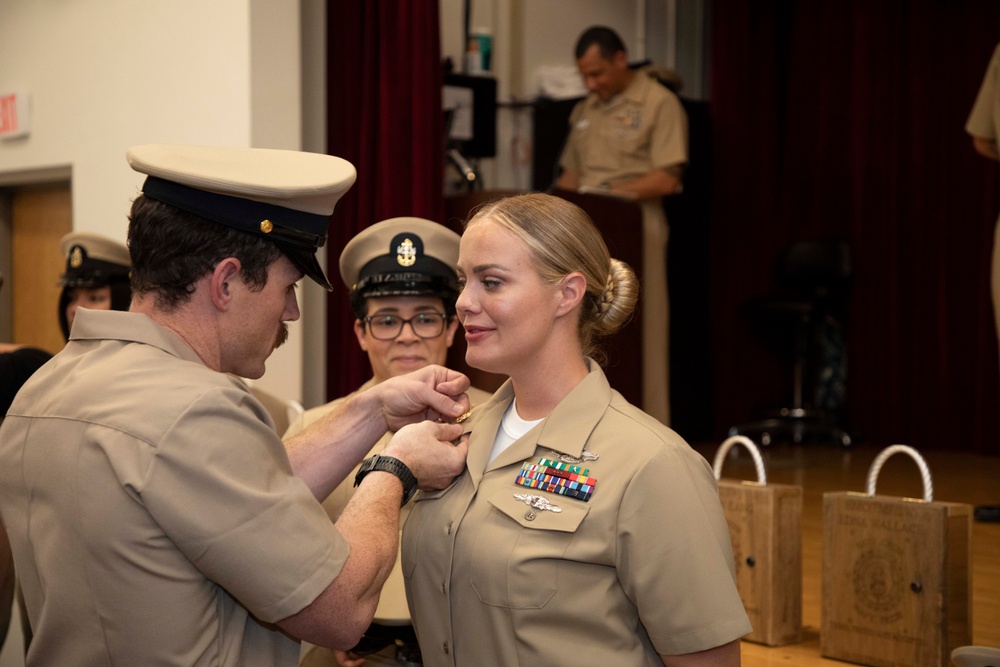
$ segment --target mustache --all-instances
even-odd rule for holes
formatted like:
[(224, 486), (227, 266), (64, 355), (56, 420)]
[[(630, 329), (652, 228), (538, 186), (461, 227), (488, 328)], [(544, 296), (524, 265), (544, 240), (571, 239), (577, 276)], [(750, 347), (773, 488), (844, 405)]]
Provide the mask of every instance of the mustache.
[(274, 344), (274, 349), (276, 349), (282, 345), (288, 340), (289, 334), (289, 329), (287, 324), (281, 323), (280, 327), (276, 335), (276, 338)]

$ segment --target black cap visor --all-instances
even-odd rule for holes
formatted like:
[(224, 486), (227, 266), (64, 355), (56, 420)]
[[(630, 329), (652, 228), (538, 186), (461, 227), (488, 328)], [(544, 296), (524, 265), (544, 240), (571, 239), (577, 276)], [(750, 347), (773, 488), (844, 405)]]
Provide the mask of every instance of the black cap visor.
[(313, 214), (246, 199), (213, 193), (189, 187), (157, 177), (147, 177), (142, 192), (149, 197), (193, 214), (243, 232), (272, 241), (308, 276), (328, 290), (333, 289), (322, 270), (315, 256), (316, 250), (325, 244), (331, 216)]

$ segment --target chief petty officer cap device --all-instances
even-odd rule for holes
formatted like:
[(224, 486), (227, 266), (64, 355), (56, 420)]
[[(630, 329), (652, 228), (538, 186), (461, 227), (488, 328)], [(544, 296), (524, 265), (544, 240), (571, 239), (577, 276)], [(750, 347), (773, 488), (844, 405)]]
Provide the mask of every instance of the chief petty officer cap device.
[(127, 153), (128, 164), (136, 171), (147, 175), (142, 191), (145, 196), (243, 232), (272, 241), (305, 274), (327, 289), (333, 289), (316, 258), (316, 251), (326, 243), (330, 219), (336, 204), (356, 180), (356, 170), (348, 161), (334, 156), (296, 151), (252, 148), (228, 148), (150, 144), (130, 148)]
[(456, 269), (460, 238), (458, 234), (437, 222), (415, 217), (397, 217), (373, 224), (354, 237), (341, 252), (339, 265), (342, 280), (353, 294), (364, 297), (421, 295), (434, 294), (445, 297), (458, 295), (458, 287)]
[(88, 288), (105, 286), (117, 280), (127, 282), (131, 261), (128, 249), (125, 245), (103, 236), (87, 232), (70, 232), (60, 239), (60, 251), (66, 262), (66, 270), (60, 277), (59, 285), (67, 287), (84, 287)]

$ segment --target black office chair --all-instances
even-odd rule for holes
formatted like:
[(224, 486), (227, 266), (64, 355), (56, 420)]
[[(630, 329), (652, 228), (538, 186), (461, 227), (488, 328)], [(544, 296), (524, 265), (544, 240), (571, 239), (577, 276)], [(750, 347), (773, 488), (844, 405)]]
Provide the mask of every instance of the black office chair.
[(846, 351), (843, 334), (846, 317), (846, 305), (852, 274), (852, 257), (849, 245), (842, 240), (810, 240), (793, 242), (779, 257), (777, 270), (778, 292), (747, 301), (742, 308), (743, 315), (755, 326), (778, 336), (786, 347), (790, 333), (792, 364), (792, 393), (790, 405), (768, 412), (763, 419), (733, 426), (728, 435), (745, 435), (767, 446), (774, 441), (826, 441), (850, 447), (851, 437), (843, 425), (846, 405)]

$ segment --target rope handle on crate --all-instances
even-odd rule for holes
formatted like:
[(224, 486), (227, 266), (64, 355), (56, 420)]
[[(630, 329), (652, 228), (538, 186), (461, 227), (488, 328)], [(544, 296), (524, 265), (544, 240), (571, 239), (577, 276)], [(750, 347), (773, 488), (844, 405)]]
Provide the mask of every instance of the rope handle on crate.
[(908, 454), (916, 462), (922, 477), (924, 493), (923, 501), (928, 502), (933, 502), (933, 488), (930, 471), (923, 457), (912, 447), (900, 444), (896, 444), (886, 448), (880, 452), (871, 465), (868, 474), (866, 485), (866, 494), (874, 497), (877, 478), (882, 466), (889, 457), (898, 453)]
[(713, 465), (713, 470), (716, 480), (721, 479), (721, 472), (725, 456), (732, 447), (737, 444), (743, 445), (750, 453), (754, 461), (757, 473), (757, 480), (759, 485), (766, 486), (766, 477), (763, 460), (756, 445), (747, 437), (739, 435), (735, 435), (728, 438), (721, 444), (716, 454)]

